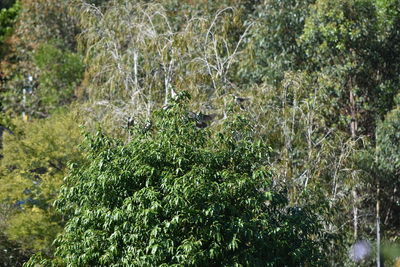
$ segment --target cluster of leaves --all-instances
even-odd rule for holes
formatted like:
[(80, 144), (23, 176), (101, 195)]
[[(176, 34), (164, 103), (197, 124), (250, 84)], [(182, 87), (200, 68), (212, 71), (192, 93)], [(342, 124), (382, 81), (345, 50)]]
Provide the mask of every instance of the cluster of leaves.
[(72, 114), (53, 115), (50, 119), (29, 122), (15, 121), (16, 130), (13, 134), (5, 133), (3, 143), (3, 157), (1, 163), (1, 176), (2, 186), (0, 190), (0, 198), (3, 204), (11, 205), (12, 209), (7, 212), (5, 231), (9, 239), (19, 243), (26, 250), (43, 251), (49, 254), (52, 250), (51, 244), (57, 233), (61, 231), (62, 218), (54, 210), (52, 203), (56, 197), (60, 186), (66, 173), (68, 161), (80, 162), (82, 153), (77, 146), (80, 142), (80, 132), (76, 120), (76, 115)]
[(109, 266), (113, 265), (158, 266), (176, 265), (207, 266), (264, 266), (299, 265), (307, 263), (323, 265), (321, 250), (328, 240), (322, 234), (318, 218), (306, 207), (289, 207), (285, 192), (272, 185), (269, 163), (270, 148), (263, 142), (256, 139), (248, 121), (240, 117), (227, 121), (222, 131), (212, 134), (209, 130), (198, 129), (193, 121), (186, 115), (188, 111), (180, 103), (165, 111), (156, 112), (152, 119), (152, 127), (145, 132), (140, 126), (132, 130), (132, 140), (127, 144), (119, 140), (104, 135), (100, 132), (86, 136), (87, 164), (80, 166), (73, 165), (56, 205), (60, 212), (70, 217), (63, 232), (58, 238), (56, 255), (67, 265), (94, 265)]
[(44, 107), (47, 115), (50, 110), (69, 104), (73, 99), (75, 89), (80, 83), (83, 77), (84, 67), (80, 55), (67, 50), (65, 51), (59, 48), (55, 45), (47, 44), (42, 44), (35, 52), (33, 56), (33, 61), (39, 69), (38, 85), (35, 89), (38, 98), (40, 102)]
[(304, 63), (305, 53), (297, 41), (303, 30), (305, 21), (309, 12), (309, 6), (315, 2), (315, 0), (298, 1), (298, 0), (267, 0), (256, 6), (256, 9), (247, 23), (251, 22), (255, 24), (250, 30), (247, 42), (246, 52), (243, 56), (243, 60), (239, 70), (240, 78), (246, 79), (248, 83), (260, 83), (265, 82), (274, 84), (278, 84), (283, 79), (285, 71), (292, 71), (300, 68), (300, 65)]
[(14, 26), (14, 24), (20, 9), (20, 4), (17, 0), (11, 7), (9, 2), (4, 4), (6, 5), (1, 4), (0, 9), (0, 59), (3, 57), (6, 52), (6, 48), (4, 43), (8, 37), (12, 34)]

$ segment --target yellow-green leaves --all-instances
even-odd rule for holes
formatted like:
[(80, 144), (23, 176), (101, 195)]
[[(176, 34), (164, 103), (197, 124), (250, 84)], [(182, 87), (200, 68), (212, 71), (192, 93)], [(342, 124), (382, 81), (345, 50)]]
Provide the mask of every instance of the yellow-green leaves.
[(57, 196), (65, 174), (70, 161), (78, 162), (82, 159), (82, 154), (78, 147), (81, 139), (76, 116), (72, 112), (65, 114), (57, 114), (47, 120), (37, 120), (28, 122), (16, 121), (17, 130), (14, 135), (5, 134), (3, 141), (3, 152), (4, 158), (1, 159), (0, 180), (2, 185), (0, 189), (0, 198), (2, 202), (14, 205), (14, 209), (6, 223), (6, 232), (9, 238), (19, 243), (27, 250), (41, 251), (48, 253), (52, 250), (51, 245), (56, 235), (61, 229), (61, 219), (52, 207), (52, 203)]

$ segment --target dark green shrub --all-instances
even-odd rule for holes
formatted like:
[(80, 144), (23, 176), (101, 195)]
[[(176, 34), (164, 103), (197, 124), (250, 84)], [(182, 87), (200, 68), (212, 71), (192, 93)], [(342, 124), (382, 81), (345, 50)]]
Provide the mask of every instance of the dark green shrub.
[[(209, 129), (198, 129), (188, 116), (184, 106), (177, 104), (169, 110), (154, 113), (151, 127), (137, 126), (132, 132), (132, 140), (127, 144), (99, 133), (95, 135), (87, 135), (86, 142), (89, 163), (80, 167), (73, 165), (56, 205), (59, 210), (70, 217), (63, 233), (57, 240), (57, 255), (66, 265), (77, 266), (261, 266), (303, 265), (308, 262), (317, 265), (321, 263), (320, 248), (324, 246), (320, 241), (322, 237), (317, 219), (306, 208), (294, 207), (289, 208), (285, 193), (272, 185), (268, 159), (270, 148), (259, 140), (254, 139), (252, 129), (247, 121), (240, 117), (226, 122), (221, 132), (211, 136)], [(40, 260), (37, 256), (32, 262)]]

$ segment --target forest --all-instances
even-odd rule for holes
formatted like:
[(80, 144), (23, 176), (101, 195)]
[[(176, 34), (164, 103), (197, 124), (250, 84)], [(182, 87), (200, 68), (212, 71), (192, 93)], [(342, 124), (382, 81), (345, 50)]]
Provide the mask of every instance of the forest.
[(309, 266), (400, 266), (400, 0), (20, 0), (0, 0), (0, 266)]

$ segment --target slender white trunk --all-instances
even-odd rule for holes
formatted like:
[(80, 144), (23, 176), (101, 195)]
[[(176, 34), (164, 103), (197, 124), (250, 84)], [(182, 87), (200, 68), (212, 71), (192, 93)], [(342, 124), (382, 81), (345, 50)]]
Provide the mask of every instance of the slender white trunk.
[(357, 200), (358, 198), (357, 193), (355, 189), (354, 188), (352, 192), (353, 196), (353, 219), (354, 235), (354, 239), (357, 240), (358, 236), (358, 213)]
[(138, 52), (136, 51), (134, 51), (134, 77), (135, 89), (137, 92), (139, 88), (138, 81)]
[[(350, 109), (351, 121), (350, 125), (351, 137), (353, 141), (355, 141), (357, 137), (358, 124), (357, 121), (357, 112), (355, 96), (352, 91), (352, 79), (350, 79), (349, 97), (350, 105)], [(352, 191), (353, 197), (353, 216), (354, 234), (354, 238), (357, 239), (358, 237), (358, 213), (357, 200), (358, 198), (357, 193), (355, 188), (354, 187)]]
[(381, 266), (380, 261), (380, 224), (380, 202), (379, 198), (380, 188), (379, 182), (378, 182), (377, 187), (377, 191), (376, 210), (376, 225), (377, 251), (376, 257), (377, 263), (377, 267), (379, 267)]
[(170, 96), (169, 88), (169, 84), (167, 76), (164, 80), (165, 92), (165, 103), (163, 104), (168, 104), (169, 94)]

